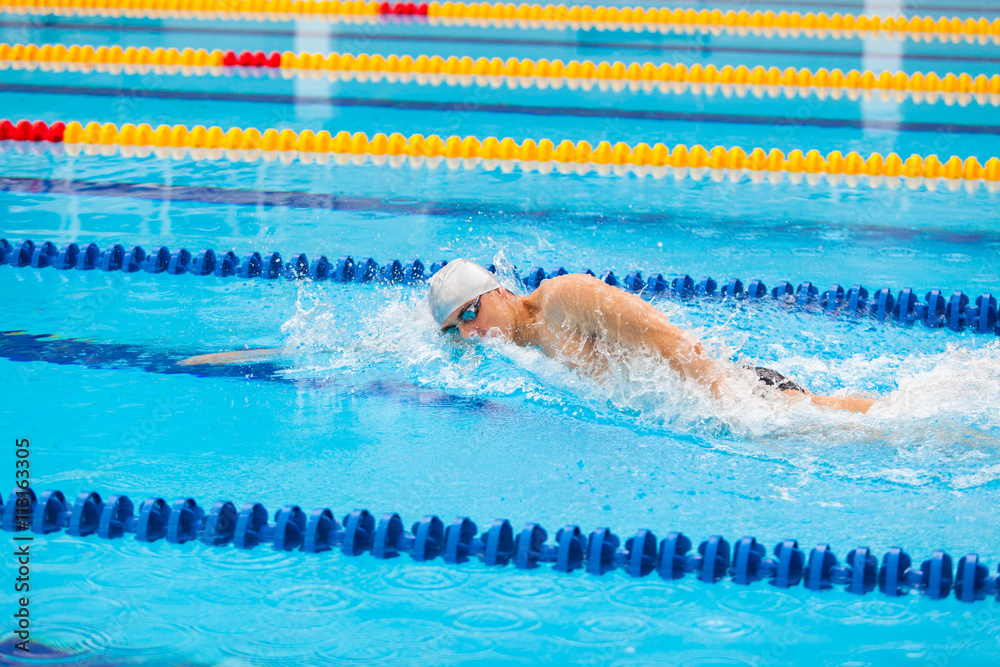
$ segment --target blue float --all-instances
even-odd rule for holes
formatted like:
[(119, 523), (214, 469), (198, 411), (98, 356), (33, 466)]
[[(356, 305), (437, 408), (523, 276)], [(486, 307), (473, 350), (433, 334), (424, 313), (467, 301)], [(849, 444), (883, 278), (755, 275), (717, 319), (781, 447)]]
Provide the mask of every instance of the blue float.
[(217, 255), (213, 274), (217, 277), (223, 278), (236, 275), (240, 266), (240, 261), (233, 251), (227, 251), (225, 254)]
[(386, 284), (397, 284), (403, 281), (404, 275), (403, 266), (399, 260), (394, 259), (389, 261), (385, 265), (381, 267), (380, 274), (380, 281)]
[(119, 244), (110, 244), (101, 255), (97, 267), (100, 270), (106, 272), (118, 271), (122, 269), (125, 257), (125, 249), (123, 245)]
[(804, 585), (811, 591), (821, 591), (833, 588), (833, 582), (831, 577), (832, 569), (837, 566), (838, 562), (829, 544), (820, 544), (813, 548), (803, 572)]
[(314, 281), (323, 281), (328, 279), (333, 268), (331, 264), (325, 256), (321, 256), (311, 261), (308, 271), (308, 277)]
[(100, 495), (95, 492), (82, 492), (77, 497), (72, 508), (67, 533), (72, 536), (84, 537), (97, 531), (99, 527), (103, 505)]
[(309, 276), (309, 261), (307, 257), (304, 253), (300, 254), (290, 259), (284, 264), (283, 273), (284, 277), (288, 280), (302, 280)]
[(540, 267), (533, 267), (526, 272), (523, 278), (523, 283), (529, 291), (533, 291), (538, 288), (542, 281), (546, 279), (545, 271)]
[(183, 248), (171, 254), (166, 271), (169, 275), (180, 275), (188, 272), (191, 261), (191, 253), (186, 249)]
[(45, 242), (34, 247), (30, 264), (32, 268), (42, 269), (51, 265), (58, 255), (58, 251), (55, 245), (50, 242)]
[(371, 258), (363, 258), (355, 267), (354, 281), (358, 283), (365, 283), (370, 282), (375, 279), (378, 274), (378, 264)]
[(67, 270), (76, 268), (77, 264), (77, 258), (80, 252), (79, 246), (75, 243), (67, 243), (62, 247), (57, 255), (52, 261), (50, 265), (54, 268), (60, 270)]
[(644, 289), (645, 285), (641, 272), (633, 271), (626, 276), (623, 282), (623, 288), (627, 291), (634, 293), (639, 293)]

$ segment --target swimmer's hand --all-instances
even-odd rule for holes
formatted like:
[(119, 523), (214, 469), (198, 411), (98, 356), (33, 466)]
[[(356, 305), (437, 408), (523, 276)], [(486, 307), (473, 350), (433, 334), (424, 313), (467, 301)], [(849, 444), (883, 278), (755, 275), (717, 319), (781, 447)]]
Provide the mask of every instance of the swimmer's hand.
[(257, 363), (271, 360), (281, 355), (283, 349), (267, 348), (261, 348), (200, 355), (178, 361), (177, 365), (185, 366), (202, 365), (224, 365)]

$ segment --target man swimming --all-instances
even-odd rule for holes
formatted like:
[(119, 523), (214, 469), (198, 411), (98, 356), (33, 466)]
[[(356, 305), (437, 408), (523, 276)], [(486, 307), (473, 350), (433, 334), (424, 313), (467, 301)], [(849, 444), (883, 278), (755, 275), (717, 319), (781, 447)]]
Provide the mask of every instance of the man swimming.
[[(613, 354), (647, 351), (657, 354), (685, 379), (692, 380), (708, 388), (715, 397), (722, 397), (729, 391), (735, 367), (725, 368), (706, 354), (696, 338), (670, 322), (667, 316), (642, 299), (585, 274), (569, 274), (548, 279), (528, 296), (519, 296), (505, 289), (494, 275), (472, 261), (460, 259), (448, 263), (431, 278), (429, 300), (432, 313), (442, 331), (455, 330), (464, 338), (493, 336), (524, 346), (537, 346), (548, 356), (593, 375), (603, 372)], [(874, 404), (875, 400), (858, 396), (834, 397), (814, 394), (769, 369), (755, 368), (759, 381), (792, 396), (804, 396), (817, 405), (864, 413)]]
[[(569, 274), (548, 279), (528, 296), (517, 295), (505, 289), (494, 275), (475, 262), (459, 259), (448, 263), (430, 278), (429, 301), (431, 312), (442, 331), (456, 330), (463, 338), (494, 337), (512, 342), (520, 346), (534, 346), (570, 367), (595, 377), (605, 372), (616, 355), (646, 352), (659, 356), (684, 378), (706, 387), (715, 397), (720, 398), (733, 391), (734, 375), (739, 367), (720, 364), (704, 353), (701, 343), (693, 336), (670, 322), (667, 316), (639, 297), (610, 286), (595, 277), (584, 274)], [(814, 394), (770, 369), (755, 368), (760, 383), (773, 386), (788, 396), (805, 397), (817, 405), (864, 413), (874, 404), (874, 400), (858, 396), (833, 397)], [(270, 359), (283, 353), (282, 349), (259, 349), (202, 355), (177, 362), (182, 365), (248, 363)]]

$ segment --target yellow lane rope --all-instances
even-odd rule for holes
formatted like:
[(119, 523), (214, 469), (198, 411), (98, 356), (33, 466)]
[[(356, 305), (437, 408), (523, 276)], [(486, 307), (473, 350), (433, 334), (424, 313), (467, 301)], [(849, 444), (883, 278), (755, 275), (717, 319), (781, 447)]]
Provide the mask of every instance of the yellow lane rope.
[(907, 38), (959, 41), (1000, 42), (1000, 19), (917, 16), (890, 16), (760, 11), (737, 11), (572, 5), (494, 3), (434, 2), (417, 7), (413, 4), (331, 0), (327, 1), (255, 0), (3, 0), (0, 10), (40, 14), (100, 15), (144, 17), (162, 15), (197, 18), (208, 17), (282, 21), (304, 18), (333, 20), (354, 17), (369, 18), (392, 14), (424, 14), (431, 23), (537, 27), (561, 29), (606, 29), (610, 27), (635, 31), (751, 33), (784, 36), (869, 36), (875, 33)]
[(535, 87), (646, 92), (713, 94), (719, 92), (727, 96), (810, 96), (857, 99), (878, 94), (884, 98), (910, 99), (921, 102), (967, 105), (972, 102), (1000, 106), (1000, 76), (923, 73), (825, 70), (728, 66), (639, 63), (546, 60), (455, 57), (317, 53), (254, 54), (204, 50), (113, 46), (0, 44), (0, 70), (10, 67), (48, 71), (100, 71), (112, 73), (143, 74), (152, 71), (189, 76), (226, 75), (236, 66), (242, 71), (279, 70), (284, 78), (326, 76), (334, 80), (384, 81), (426, 85)]
[(754, 149), (676, 145), (672, 149), (661, 143), (631, 145), (603, 141), (594, 146), (586, 141), (525, 140), (519, 144), (511, 138), (448, 137), (392, 134), (339, 133), (269, 129), (265, 130), (175, 125), (123, 125), (73, 122), (48, 126), (42, 123), (0, 121), (0, 138), (15, 139), (20, 146), (62, 144), (70, 154), (120, 154), (126, 157), (172, 157), (178, 159), (252, 161), (256, 159), (348, 164), (367, 163), (437, 167), (443, 162), (450, 168), (476, 168), (571, 173), (627, 174), (703, 178), (781, 182), (785, 177), (794, 182), (807, 181), (814, 184), (824, 179), (838, 183), (917, 187), (924, 185), (933, 190), (942, 181), (951, 189), (975, 189), (981, 182), (992, 192), (1000, 190), (1000, 160), (994, 156), (982, 164), (974, 157), (953, 156), (942, 162), (936, 155), (912, 155), (905, 160), (895, 153), (863, 156), (855, 152), (790, 151)]

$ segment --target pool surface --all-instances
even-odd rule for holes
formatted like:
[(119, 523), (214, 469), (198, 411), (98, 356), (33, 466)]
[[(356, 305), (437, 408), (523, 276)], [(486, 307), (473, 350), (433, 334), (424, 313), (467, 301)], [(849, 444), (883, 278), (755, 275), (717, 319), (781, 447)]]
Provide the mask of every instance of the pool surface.
[[(0, 263), (0, 413), (9, 440), (28, 438), (32, 488), (132, 498), (193, 498), (207, 511), (220, 499), (266, 507), (330, 508), (338, 523), (356, 509), (399, 514), (407, 531), (425, 515), (468, 517), (487, 533), (496, 518), (544, 526), (551, 546), (560, 527), (608, 528), (624, 542), (640, 529), (691, 537), (690, 558), (710, 536), (753, 537), (775, 558), (775, 545), (794, 538), (805, 557), (826, 543), (842, 566), (854, 549), (867, 546), (880, 565), (888, 549), (902, 546), (918, 568), (941, 549), (955, 561), (972, 552), (989, 568), (986, 593), (970, 605), (953, 592), (938, 600), (915, 588), (900, 596), (792, 586), (662, 577), (539, 568), (347, 555), (339, 545), (325, 553), (90, 536), (53, 532), (31, 540), (30, 655), (18, 651), (10, 617), (0, 629), (3, 664), (298, 665), (550, 663), (616, 665), (995, 665), (1000, 658), (997, 495), (1000, 490), (1000, 347), (993, 319), (986, 334), (919, 314), (886, 322), (824, 306), (830, 285), (913, 293), (922, 305), (934, 294), (1000, 297), (999, 164), (1000, 46), (995, 32), (899, 35), (882, 31), (676, 27), (382, 14), (336, 17), (171, 13), (24, 8), (0, 4), (0, 43), (94, 47), (72, 65), (0, 52), (0, 169), (0, 236), (10, 241), (112, 247), (267, 254), (389, 263), (467, 258), (495, 267), (510, 290), (529, 292), (534, 268), (640, 277), (643, 295), (721, 360), (771, 367), (820, 393), (883, 395), (867, 416), (781, 403), (753, 394), (716, 402), (649, 359), (635, 357), (599, 384), (532, 350), (487, 340), (468, 344), (437, 333), (422, 281), (300, 279), (21, 267)], [(896, 2), (617, 2), (605, 6), (948, 17), (996, 21), (1000, 6), (971, 0), (955, 7)], [(234, 51), (227, 64), (109, 60), (100, 46), (176, 50)], [(402, 57), (500, 59), (493, 71), (403, 75), (394, 70)], [(258, 347), (284, 349), (277, 361), (216, 368), (175, 365), (188, 356)], [(315, 68), (281, 53), (398, 56), (380, 70)], [(906, 73), (906, 89), (816, 84), (820, 71)], [(710, 71), (808, 69), (814, 79), (765, 83), (703, 80)], [(524, 60), (624, 64), (588, 78), (517, 70)], [(674, 66), (670, 84), (623, 75), (631, 63)], [(767, 286), (760, 299), (717, 297), (733, 279)], [(15, 134), (20, 120), (66, 128), (41, 138)], [(261, 143), (225, 144), (230, 128), (259, 130)], [(476, 154), (447, 153), (451, 136), (475, 139)], [(955, 74), (946, 84), (921, 85), (915, 73)], [(335, 143), (340, 132), (366, 134), (360, 148)], [(627, 160), (600, 153), (602, 142), (629, 148)], [(693, 294), (703, 277), (714, 278), (716, 297)], [(17, 570), (0, 569), (0, 588), (14, 589)], [(304, 131), (323, 136), (311, 151), (299, 149)], [(17, 457), (12, 449), (3, 476), (12, 488)], [(794, 292), (788, 300), (770, 297), (785, 281)], [(782, 151), (770, 168), (756, 158)]]

